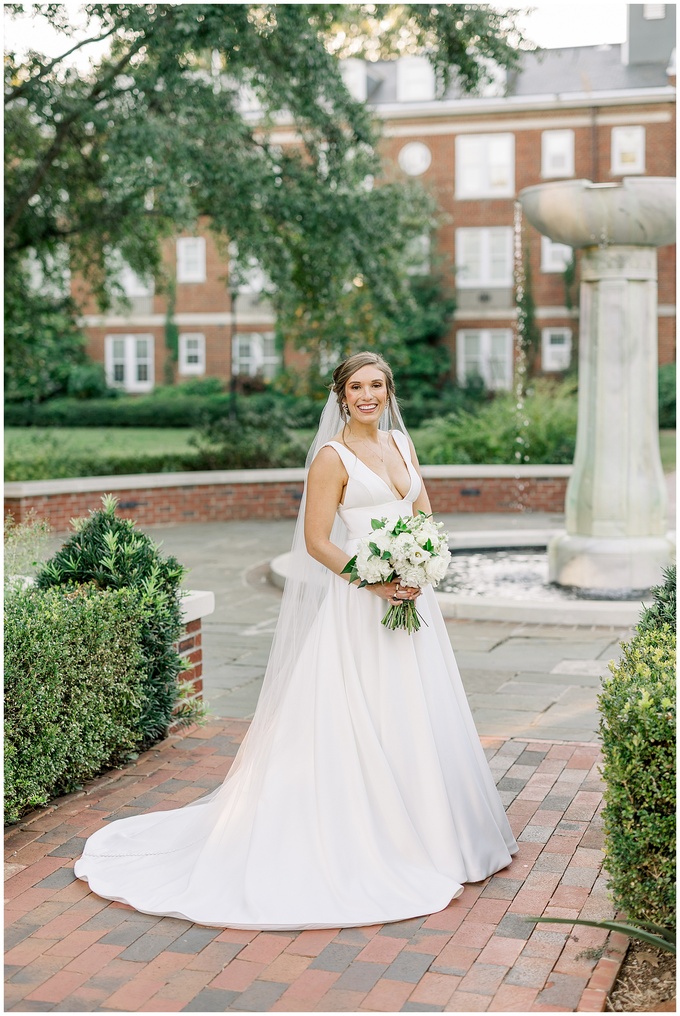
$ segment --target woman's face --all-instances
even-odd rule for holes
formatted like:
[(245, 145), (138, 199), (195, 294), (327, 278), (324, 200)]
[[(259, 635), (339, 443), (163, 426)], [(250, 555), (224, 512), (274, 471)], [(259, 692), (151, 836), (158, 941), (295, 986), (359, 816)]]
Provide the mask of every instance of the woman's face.
[(376, 365), (366, 365), (358, 370), (350, 377), (345, 386), (345, 401), (348, 405), (350, 420), (378, 422), (386, 406), (388, 398), (388, 392), (385, 374)]

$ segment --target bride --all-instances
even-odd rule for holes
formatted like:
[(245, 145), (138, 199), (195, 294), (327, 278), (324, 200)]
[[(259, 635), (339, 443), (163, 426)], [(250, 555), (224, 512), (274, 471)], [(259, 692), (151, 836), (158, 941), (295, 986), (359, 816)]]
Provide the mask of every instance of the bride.
[[(273, 930), (357, 926), (401, 920), (442, 910), (462, 892), (465, 881), (479, 881), (507, 865), (517, 848), (475, 729), (447, 633), (432, 587), (407, 589), (395, 582), (356, 587), (342, 571), (360, 539), (371, 531), (371, 519), (431, 511), (415, 453), (400, 417), (391, 369), (380, 356), (368, 351), (351, 356), (334, 370), (332, 390), (308, 457), (309, 466), (277, 628), (257, 710), (229, 774), (220, 788), (182, 808), (116, 820), (90, 836), (74, 870), (101, 897), (122, 901), (145, 913), (185, 918), (203, 925)], [(426, 624), (415, 634), (385, 629), (380, 622), (388, 604), (415, 597)]]

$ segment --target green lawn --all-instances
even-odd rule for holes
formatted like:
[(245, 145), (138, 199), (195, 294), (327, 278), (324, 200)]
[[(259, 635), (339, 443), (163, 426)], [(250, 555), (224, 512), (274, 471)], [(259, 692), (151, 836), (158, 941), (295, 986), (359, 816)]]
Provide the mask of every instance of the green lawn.
[(5, 456), (15, 459), (31, 459), (42, 457), (47, 449), (56, 451), (62, 455), (90, 455), (103, 454), (107, 457), (126, 456), (137, 454), (176, 454), (191, 451), (189, 440), (194, 431), (184, 428), (163, 429), (156, 428), (5, 428)]

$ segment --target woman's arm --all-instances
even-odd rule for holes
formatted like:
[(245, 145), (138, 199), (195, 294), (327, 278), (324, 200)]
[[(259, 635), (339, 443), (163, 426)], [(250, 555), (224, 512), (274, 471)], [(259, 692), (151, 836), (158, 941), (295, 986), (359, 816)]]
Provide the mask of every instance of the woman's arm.
[(307, 551), (311, 556), (337, 575), (340, 575), (348, 560), (347, 554), (331, 542), (329, 537), (347, 478), (347, 473), (337, 453), (330, 447), (324, 447), (318, 453), (311, 464), (307, 481), (306, 507), (304, 522), (304, 532)]
[(413, 443), (409, 437), (409, 442), (411, 453), (412, 462), (421, 478), (421, 490), (419, 495), (413, 505), (413, 512), (415, 516), (420, 510), (430, 515), (432, 511), (428, 495), (423, 481), (420, 467), (416, 452)]
[[(336, 452), (329, 447), (321, 449), (314, 459), (308, 473), (304, 532), (307, 551), (315, 559), (335, 574), (349, 581), (349, 574), (341, 574), (349, 559), (346, 553), (330, 541), (329, 537), (347, 478), (347, 473)], [(405, 599), (416, 599), (421, 589), (401, 586), (398, 580), (394, 582), (370, 584), (364, 587), (390, 603)]]

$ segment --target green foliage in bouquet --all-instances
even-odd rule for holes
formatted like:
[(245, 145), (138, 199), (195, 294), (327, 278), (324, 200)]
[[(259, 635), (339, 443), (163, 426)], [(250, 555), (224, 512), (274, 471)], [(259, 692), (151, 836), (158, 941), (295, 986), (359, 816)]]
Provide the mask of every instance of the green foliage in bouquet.
[(5, 821), (16, 822), (25, 811), (73, 789), (108, 766), (124, 763), (138, 747), (140, 718), (144, 707), (145, 661), (142, 645), (140, 592), (132, 589), (99, 590), (90, 583), (65, 594), (62, 589), (15, 588), (5, 599), (5, 692), (4, 727)]
[(675, 926), (675, 798), (676, 640), (674, 628), (664, 623), (640, 632), (630, 641), (622, 644), (623, 655), (620, 664), (610, 664), (611, 676), (605, 682), (598, 701), (601, 715), (600, 730), (604, 760), (603, 774), (606, 782), (604, 820), (605, 830), (605, 866), (609, 874), (609, 887), (616, 905), (625, 912), (631, 922), (651, 921), (666, 928)]
[(75, 532), (39, 573), (36, 580), (39, 588), (44, 589), (54, 586), (76, 588), (84, 583), (93, 583), (99, 589), (132, 589), (138, 592), (141, 612), (142, 647), (145, 663), (145, 677), (142, 692), (143, 703), (139, 723), (141, 746), (147, 747), (165, 736), (171, 720), (194, 720), (193, 708), (184, 702), (177, 713), (178, 675), (184, 666), (173, 644), (179, 638), (182, 628), (180, 597), (180, 582), (185, 570), (174, 557), (164, 557), (149, 537), (137, 530), (134, 522), (116, 516), (117, 499), (111, 496), (102, 497), (103, 508), (90, 513), (89, 518), (73, 521)]

